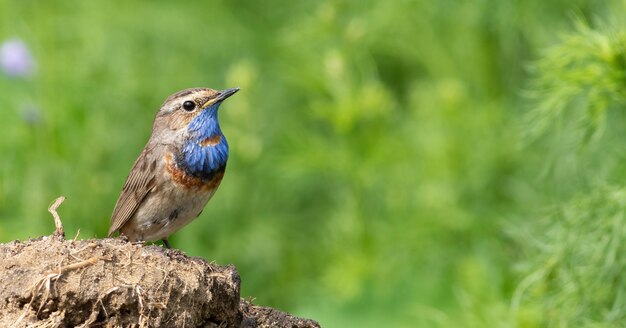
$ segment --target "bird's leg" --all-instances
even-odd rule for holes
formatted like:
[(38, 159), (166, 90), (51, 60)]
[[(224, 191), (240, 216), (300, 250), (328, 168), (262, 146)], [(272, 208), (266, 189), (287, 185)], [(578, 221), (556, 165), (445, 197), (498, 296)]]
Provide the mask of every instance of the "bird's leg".
[(172, 249), (172, 248), (167, 238), (168, 237), (164, 238), (163, 237), (162, 241), (167, 249)]

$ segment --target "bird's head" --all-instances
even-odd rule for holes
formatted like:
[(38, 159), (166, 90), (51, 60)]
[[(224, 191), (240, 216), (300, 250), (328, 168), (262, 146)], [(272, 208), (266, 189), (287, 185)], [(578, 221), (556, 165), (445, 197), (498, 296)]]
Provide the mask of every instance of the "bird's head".
[(217, 112), (222, 102), (240, 89), (238, 88), (232, 88), (220, 91), (207, 88), (192, 88), (179, 91), (169, 96), (163, 104), (158, 112), (154, 123), (153, 132), (153, 137), (165, 141), (169, 141), (199, 137), (208, 137), (214, 135), (222, 135), (217, 118)]

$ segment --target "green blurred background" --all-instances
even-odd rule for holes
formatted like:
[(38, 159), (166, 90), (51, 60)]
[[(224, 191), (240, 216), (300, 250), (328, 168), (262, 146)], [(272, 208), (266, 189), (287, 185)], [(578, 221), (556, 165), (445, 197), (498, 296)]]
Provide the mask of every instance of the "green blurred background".
[(240, 85), (241, 91), (223, 105), (219, 120), (232, 148), (226, 178), (200, 218), (170, 238), (174, 247), (221, 264), (235, 263), (243, 278), (243, 297), (254, 297), (255, 302), (315, 319), (327, 327), (620, 327), (626, 319), (625, 245), (626, 237), (625, 141), (626, 73), (626, 2), (605, 0), (345, 1), (64, 1), (0, 0), (0, 42), (19, 39), (31, 50), (36, 70), (24, 76), (0, 73), (0, 243), (48, 234), (54, 229), (47, 207), (59, 194), (68, 198), (59, 210), (69, 237), (102, 238), (107, 233), (109, 217), (128, 171), (149, 136), (154, 115), (166, 96), (180, 89), (199, 86), (221, 89)]

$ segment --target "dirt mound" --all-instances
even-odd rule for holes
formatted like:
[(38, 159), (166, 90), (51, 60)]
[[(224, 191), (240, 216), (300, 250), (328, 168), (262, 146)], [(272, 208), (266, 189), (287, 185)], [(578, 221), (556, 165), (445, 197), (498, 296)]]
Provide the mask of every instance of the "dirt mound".
[(177, 250), (167, 250), (157, 246), (146, 246), (133, 244), (121, 239), (83, 240), (64, 240), (58, 232), (55, 236), (49, 236), (23, 242), (17, 241), (0, 245), (0, 327), (223, 327), (320, 327), (315, 321), (296, 318), (286, 313), (268, 308), (258, 307), (240, 298), (240, 277), (234, 266), (216, 266), (201, 258), (189, 257)]
[(118, 239), (65, 240), (62, 223), (55, 209), (63, 202), (64, 197), (59, 197), (49, 209), (54, 218), (56, 229), (53, 235), (23, 242), (17, 241), (0, 245), (0, 327), (246, 327), (320, 327), (315, 321), (298, 318), (270, 308), (258, 307), (240, 298), (240, 277), (234, 266), (216, 266), (201, 258), (189, 257), (177, 250), (167, 250), (157, 246), (145, 246)]

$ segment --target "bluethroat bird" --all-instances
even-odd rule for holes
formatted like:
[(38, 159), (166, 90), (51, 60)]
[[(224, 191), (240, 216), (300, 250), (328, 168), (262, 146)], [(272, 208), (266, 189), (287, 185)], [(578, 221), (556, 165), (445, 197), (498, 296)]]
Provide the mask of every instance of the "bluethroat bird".
[(198, 216), (217, 189), (224, 175), (228, 157), (228, 144), (218, 122), (218, 109), (223, 101), (238, 91), (239, 87), (221, 91), (205, 88), (193, 88), (180, 91), (168, 97), (159, 110), (154, 121), (151, 137), (135, 162), (124, 185), (112, 215), (108, 235), (118, 231), (132, 241), (153, 241), (162, 240), (167, 248), (171, 248), (168, 236), (180, 229)]

